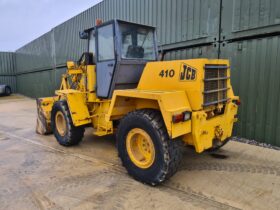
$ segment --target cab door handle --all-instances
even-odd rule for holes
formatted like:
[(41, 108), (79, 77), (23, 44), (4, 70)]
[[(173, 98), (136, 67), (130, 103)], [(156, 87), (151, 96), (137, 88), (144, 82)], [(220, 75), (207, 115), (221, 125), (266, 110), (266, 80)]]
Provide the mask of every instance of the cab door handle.
[(113, 67), (114, 65), (111, 63), (106, 66), (110, 67)]

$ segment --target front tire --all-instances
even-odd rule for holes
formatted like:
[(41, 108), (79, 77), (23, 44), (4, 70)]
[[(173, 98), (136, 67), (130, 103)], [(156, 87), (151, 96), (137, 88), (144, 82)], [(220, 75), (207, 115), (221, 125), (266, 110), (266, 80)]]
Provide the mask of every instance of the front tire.
[(121, 121), (117, 133), (117, 144), (119, 155), (125, 168), (126, 168), (129, 174), (137, 180), (152, 185), (156, 185), (166, 180), (174, 174), (175, 174), (179, 167), (182, 157), (182, 153), (181, 140), (173, 140), (169, 138), (163, 119), (159, 111), (148, 109), (144, 109), (128, 113)]
[(85, 131), (84, 127), (75, 127), (73, 124), (68, 106), (66, 101), (58, 101), (54, 103), (51, 113), (51, 124), (52, 130), (59, 144), (60, 144), (64, 146), (70, 146), (79, 144), (82, 139), (84, 135), (84, 131)]

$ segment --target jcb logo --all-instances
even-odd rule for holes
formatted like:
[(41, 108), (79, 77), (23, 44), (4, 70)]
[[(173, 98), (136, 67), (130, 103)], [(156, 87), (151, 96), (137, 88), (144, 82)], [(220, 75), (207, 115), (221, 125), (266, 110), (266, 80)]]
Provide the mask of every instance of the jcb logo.
[(186, 81), (195, 80), (196, 78), (196, 69), (195, 69), (191, 67), (186, 64), (182, 63), (180, 72), (179, 79), (181, 81)]

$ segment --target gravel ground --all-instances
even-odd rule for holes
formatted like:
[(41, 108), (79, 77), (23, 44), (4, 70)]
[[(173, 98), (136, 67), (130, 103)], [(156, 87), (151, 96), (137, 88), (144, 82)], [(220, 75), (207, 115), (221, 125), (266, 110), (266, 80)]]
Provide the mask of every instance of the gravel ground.
[(257, 140), (252, 140), (240, 137), (236, 137), (236, 136), (234, 137), (230, 140), (235, 141), (248, 144), (262, 147), (276, 150), (280, 150), (280, 147), (274, 146), (270, 144), (265, 143), (256, 141)]
[(34, 100), (14, 95), (13, 97), (0, 97), (0, 206), (0, 210), (19, 209), (103, 209), (167, 209), (196, 209), (279, 209), (280, 203), (280, 152), (273, 147), (262, 144), (252, 145), (257, 143), (236, 137), (217, 152), (197, 154), (192, 147), (185, 147), (182, 163), (178, 172), (169, 180), (157, 187), (151, 187), (136, 181), (129, 176), (119, 160), (115, 146), (115, 142), (113, 136), (101, 137), (93, 137), (91, 128), (86, 129), (85, 136), (81, 144), (74, 147), (63, 147), (57, 143), (53, 135), (42, 136), (35, 133), (36, 111), (36, 104)]

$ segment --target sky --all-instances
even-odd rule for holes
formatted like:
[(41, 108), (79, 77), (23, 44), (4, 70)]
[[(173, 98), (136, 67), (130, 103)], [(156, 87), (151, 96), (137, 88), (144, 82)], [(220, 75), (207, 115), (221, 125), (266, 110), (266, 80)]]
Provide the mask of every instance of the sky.
[(54, 27), (89, 8), (102, 1), (103, 0), (0, 0), (0, 51), (14, 51), (24, 45), (40, 36), (49, 31)]

